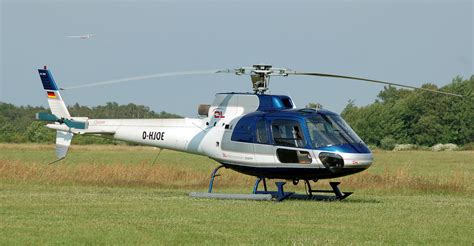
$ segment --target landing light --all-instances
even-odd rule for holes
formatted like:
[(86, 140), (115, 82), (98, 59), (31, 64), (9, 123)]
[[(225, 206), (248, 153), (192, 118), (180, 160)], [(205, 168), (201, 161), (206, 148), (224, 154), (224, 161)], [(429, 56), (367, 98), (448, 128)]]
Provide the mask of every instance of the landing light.
[(329, 169), (332, 173), (339, 171), (343, 168), (344, 164), (344, 162), (343, 158), (339, 155), (334, 153), (326, 152), (322, 152), (319, 154), (319, 158), (325, 167)]

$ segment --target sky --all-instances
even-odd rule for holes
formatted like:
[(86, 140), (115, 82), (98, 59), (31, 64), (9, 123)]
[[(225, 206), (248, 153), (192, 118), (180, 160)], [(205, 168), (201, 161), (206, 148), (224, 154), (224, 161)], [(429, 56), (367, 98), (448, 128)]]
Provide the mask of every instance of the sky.
[[(167, 72), (236, 68), (262, 62), (299, 71), (331, 73), (369, 78), (416, 86), (429, 82), (441, 86), (448, 84), (457, 75), (468, 78), (473, 74), (473, 19), (474, 5), (472, 0), (434, 1), (419, 0), (409, 1), (382, 0), (362, 1), (191, 1), (138, 0), (134, 1), (46, 0), (0, 0), (1, 32), (0, 101), (20, 105), (47, 106), (47, 101), (36, 69), (48, 65), (59, 87), (69, 87), (99, 81)], [(226, 74), (171, 77), (64, 91), (62, 95), (67, 104), (94, 106), (110, 102), (143, 104), (158, 112), (165, 111), (195, 118), (199, 103), (211, 103), (217, 92), (251, 92), (250, 77)], [(299, 108), (310, 102), (319, 102), (325, 109), (340, 113), (351, 98), (358, 107), (372, 103), (383, 86), (364, 82), (326, 78), (296, 76), (285, 78), (272, 78), (269, 93), (290, 95)], [(67, 35), (96, 34), (93, 38), (85, 40), (66, 38)]]

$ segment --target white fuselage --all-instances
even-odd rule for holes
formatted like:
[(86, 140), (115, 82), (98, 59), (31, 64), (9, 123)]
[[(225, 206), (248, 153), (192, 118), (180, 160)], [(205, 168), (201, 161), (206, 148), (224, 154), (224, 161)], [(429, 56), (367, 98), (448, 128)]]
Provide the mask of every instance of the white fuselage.
[[(168, 119), (87, 119), (89, 127), (85, 130), (73, 130), (72, 132), (76, 134), (91, 134), (108, 137), (119, 140), (167, 149), (208, 156), (214, 159), (219, 159), (222, 155), (221, 145), (226, 126), (231, 129), (238, 118), (247, 113), (255, 111), (259, 105), (259, 100), (254, 94), (217, 94), (213, 103), (209, 108), (208, 117), (198, 118)], [(48, 127), (53, 129), (65, 131), (71, 131), (65, 125), (49, 124)]]
[(89, 120), (89, 126), (88, 130), (95, 131), (103, 130), (113, 132), (113, 138), (119, 140), (145, 145), (197, 154), (202, 154), (199, 150), (199, 145), (196, 140), (206, 127), (201, 119), (190, 119), (186, 118), (184, 119), (97, 119)]

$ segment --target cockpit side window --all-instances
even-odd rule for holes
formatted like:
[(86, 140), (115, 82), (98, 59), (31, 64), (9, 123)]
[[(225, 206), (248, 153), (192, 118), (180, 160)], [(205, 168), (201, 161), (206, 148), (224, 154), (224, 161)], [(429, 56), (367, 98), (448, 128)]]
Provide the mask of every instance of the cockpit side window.
[(272, 134), (274, 142), (276, 145), (292, 147), (303, 147), (306, 145), (302, 130), (299, 123), (293, 120), (274, 120), (272, 123)]
[(268, 144), (269, 140), (267, 131), (266, 127), (266, 123), (264, 119), (260, 119), (257, 121), (256, 130), (256, 137), (257, 143), (266, 144)]
[(238, 121), (236, 125), (232, 134), (231, 140), (234, 141), (251, 143), (254, 142), (255, 121), (255, 117), (244, 117)]
[(282, 102), (285, 107), (286, 108), (290, 109), (293, 108), (293, 105), (290, 99), (291, 98), (282, 98)]

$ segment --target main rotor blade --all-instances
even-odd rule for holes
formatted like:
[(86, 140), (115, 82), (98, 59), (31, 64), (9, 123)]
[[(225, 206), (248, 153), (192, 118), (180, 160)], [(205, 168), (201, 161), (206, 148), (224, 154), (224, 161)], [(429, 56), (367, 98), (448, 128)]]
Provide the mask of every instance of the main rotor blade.
[(298, 72), (294, 71), (296, 72), (288, 72), (289, 75), (302, 75), (315, 76), (324, 77), (339, 78), (357, 80), (383, 84), (402, 87), (409, 88), (417, 90), (422, 90), (437, 93), (453, 96), (461, 97), (465, 97), (462, 95), (443, 91), (424, 88), (394, 83), (383, 81), (368, 79), (356, 77), (340, 75), (330, 74), (318, 73)]
[(178, 76), (191, 75), (210, 74), (219, 73), (223, 70), (219, 70), (215, 69), (217, 70), (212, 70), (190, 71), (185, 71), (177, 72), (163, 73), (148, 75), (131, 77), (112, 80), (103, 81), (73, 86), (62, 88), (59, 89), (63, 90), (67, 90), (83, 88), (90, 87), (106, 85), (114, 84), (133, 81), (150, 79), (155, 78), (169, 77)]

